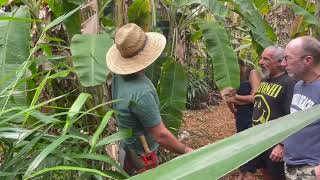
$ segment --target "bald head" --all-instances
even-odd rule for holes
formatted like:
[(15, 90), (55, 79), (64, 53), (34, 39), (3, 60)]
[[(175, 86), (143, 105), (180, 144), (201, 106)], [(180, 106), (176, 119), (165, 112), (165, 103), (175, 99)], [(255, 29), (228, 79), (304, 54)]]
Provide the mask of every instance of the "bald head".
[(301, 56), (301, 57), (310, 55), (311, 56), (313, 57), (315, 65), (320, 63), (320, 42), (316, 39), (310, 36), (303, 36), (295, 39), (294, 39), (288, 43), (287, 47), (296, 49)]

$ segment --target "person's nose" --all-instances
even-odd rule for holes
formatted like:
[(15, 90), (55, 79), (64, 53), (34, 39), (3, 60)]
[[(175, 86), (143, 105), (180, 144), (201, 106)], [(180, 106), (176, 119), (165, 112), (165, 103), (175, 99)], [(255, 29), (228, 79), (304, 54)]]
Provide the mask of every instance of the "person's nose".
[(282, 60), (280, 65), (284, 67), (288, 66), (287, 65), (287, 63), (285, 59)]
[(261, 59), (260, 58), (259, 63), (260, 66), (263, 65), (263, 59)]

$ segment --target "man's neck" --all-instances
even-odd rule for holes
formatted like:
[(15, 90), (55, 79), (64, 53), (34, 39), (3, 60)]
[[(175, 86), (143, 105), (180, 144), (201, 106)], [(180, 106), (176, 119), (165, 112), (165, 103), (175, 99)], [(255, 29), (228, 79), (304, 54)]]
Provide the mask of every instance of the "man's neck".
[(273, 78), (278, 77), (284, 74), (286, 72), (282, 71), (278, 71), (272, 74), (270, 74), (270, 78)]
[(306, 74), (305, 75), (302, 79), (304, 82), (304, 83), (309, 84), (315, 81), (320, 79), (320, 73), (310, 72)]

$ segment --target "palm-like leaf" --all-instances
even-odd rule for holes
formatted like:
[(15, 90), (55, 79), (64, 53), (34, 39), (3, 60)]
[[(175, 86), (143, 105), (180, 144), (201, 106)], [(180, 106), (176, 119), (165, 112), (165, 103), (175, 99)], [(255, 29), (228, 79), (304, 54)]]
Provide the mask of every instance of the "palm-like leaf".
[(203, 35), (206, 41), (206, 46), (209, 54), (213, 60), (214, 74), (214, 78), (217, 85), (220, 90), (221, 90), (227, 87), (232, 87), (236, 89), (239, 87), (240, 78), (239, 77), (239, 67), (236, 55), (230, 44), (227, 34), (226, 30), (216, 22), (211, 22), (209, 23), (204, 23), (200, 25), (200, 26), (203, 31)]
[(186, 97), (186, 76), (183, 67), (178, 63), (169, 58), (167, 62), (163, 66), (159, 87), (158, 88), (159, 92), (159, 96), (161, 103), (161, 115), (164, 122), (168, 128), (172, 130), (176, 130), (180, 128), (182, 119), (182, 115), (181, 111), (185, 109)]
[(309, 124), (319, 119), (320, 113), (320, 104), (303, 112), (299, 112), (285, 116), (267, 123), (256, 126), (233, 136), (222, 140), (210, 145), (201, 148), (189, 154), (181, 156), (145, 173), (129, 178), (133, 180), (136, 179), (142, 180), (153, 179), (179, 179), (190, 180), (199, 179), (203, 180), (210, 179), (218, 179), (266, 150)]
[(157, 59), (153, 64), (148, 67), (146, 71), (146, 75), (151, 81), (155, 87), (157, 87), (161, 74), (161, 68), (163, 64), (168, 58), (169, 57), (161, 57)]
[(233, 0), (236, 5), (236, 6), (234, 10), (243, 17), (244, 20), (246, 25), (250, 28), (251, 34), (255, 42), (257, 42), (261, 47), (265, 48), (272, 45), (277, 41), (277, 37), (274, 32), (272, 28), (270, 26), (261, 16), (259, 12), (254, 6), (255, 5), (251, 2), (253, 1), (241, 0)]
[[(28, 58), (30, 49), (30, 27), (31, 23), (27, 21), (14, 21), (4, 20), (0, 22), (0, 65), (7, 64), (19, 64), (23, 62)], [(5, 16), (20, 18), (29, 18), (30, 16), (27, 6), (22, 6), (15, 11), (8, 13), (6, 13)]]
[(83, 86), (87, 87), (99, 85), (105, 82), (108, 73), (107, 70), (105, 58), (107, 51), (111, 46), (113, 42), (111, 38), (106, 34), (101, 34), (99, 35), (75, 35), (72, 40), (71, 46), (71, 50), (73, 57), (73, 61), (76, 71), (77, 75), (79, 76), (80, 82)]

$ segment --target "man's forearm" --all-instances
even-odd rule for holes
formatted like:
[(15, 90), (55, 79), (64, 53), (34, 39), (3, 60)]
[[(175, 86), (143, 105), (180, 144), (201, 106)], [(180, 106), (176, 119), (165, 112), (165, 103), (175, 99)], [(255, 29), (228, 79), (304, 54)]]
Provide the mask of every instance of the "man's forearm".
[(164, 136), (160, 138), (158, 142), (165, 148), (170, 151), (178, 154), (182, 154), (187, 153), (186, 151), (188, 147), (184, 144), (179, 141), (168, 131), (168, 132), (163, 135)]

